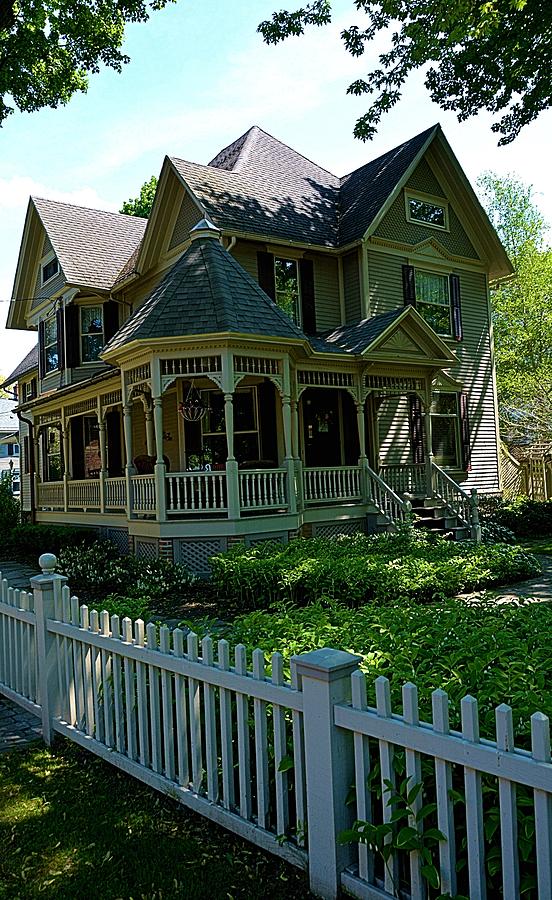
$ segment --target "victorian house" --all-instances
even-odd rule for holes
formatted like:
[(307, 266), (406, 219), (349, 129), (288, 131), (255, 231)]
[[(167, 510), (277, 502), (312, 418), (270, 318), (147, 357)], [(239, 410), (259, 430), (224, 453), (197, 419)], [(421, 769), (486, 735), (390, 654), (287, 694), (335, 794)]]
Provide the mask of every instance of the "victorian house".
[(237, 541), (287, 540), (297, 534), (331, 535), (395, 527), (415, 510), (420, 522), (457, 536), (477, 538), (476, 491), (499, 492), (498, 427), (488, 282), (511, 275), (509, 260), (439, 126), (435, 126), (344, 177), (336, 177), (255, 126), (204, 165), (166, 157), (149, 220), (34, 198), (29, 202), (7, 327), (37, 331), (38, 346), (7, 380), (19, 383), (23, 506), (39, 522), (86, 524), (141, 556), (164, 555), (204, 572), (210, 556)]

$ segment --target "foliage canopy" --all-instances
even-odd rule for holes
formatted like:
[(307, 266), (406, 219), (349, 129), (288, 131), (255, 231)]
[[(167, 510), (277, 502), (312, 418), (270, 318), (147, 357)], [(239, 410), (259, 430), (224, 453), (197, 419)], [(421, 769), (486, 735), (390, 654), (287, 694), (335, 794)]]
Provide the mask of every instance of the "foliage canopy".
[(103, 64), (119, 72), (130, 57), (121, 52), (126, 23), (145, 22), (149, 17), (149, 10), (158, 10), (165, 6), (170, 0), (70, 0), (8, 0), (0, 5), (0, 125), (13, 110), (12, 101), (21, 111), (32, 112), (47, 106), (54, 107), (68, 102), (75, 92), (88, 90), (88, 73), (97, 73)]
[(157, 186), (158, 180), (156, 176), (152, 176), (149, 180), (143, 183), (138, 197), (125, 201), (122, 205), (120, 212), (124, 214), (131, 215), (139, 217), (148, 218), (151, 212)]
[[(523, 127), (552, 103), (552, 5), (546, 0), (477, 0), (355, 0), (353, 5), (367, 16), (366, 28), (353, 25), (343, 30), (341, 36), (347, 50), (354, 56), (362, 56), (372, 41), (389, 39), (388, 50), (379, 54), (379, 66), (348, 86), (348, 93), (375, 95), (367, 111), (356, 123), (354, 135), (364, 140), (372, 138), (383, 115), (399, 101), (409, 72), (426, 66), (425, 83), (432, 100), (443, 109), (456, 112), (460, 122), (484, 109), (498, 117), (491, 129), (501, 135), (500, 144), (511, 142)], [(291, 35), (302, 35), (306, 26), (329, 24), (333, 9), (330, 0), (315, 0), (293, 12), (279, 11), (258, 26), (266, 43), (276, 43)]]

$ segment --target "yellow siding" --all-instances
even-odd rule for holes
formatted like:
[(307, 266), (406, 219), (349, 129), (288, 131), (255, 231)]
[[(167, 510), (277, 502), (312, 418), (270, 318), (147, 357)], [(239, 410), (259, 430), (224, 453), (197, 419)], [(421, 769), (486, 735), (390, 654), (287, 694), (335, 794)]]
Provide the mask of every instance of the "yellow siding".
[(332, 329), (340, 325), (341, 321), (340, 312), (338, 270), (337, 260), (331, 256), (313, 255), (314, 269), (316, 316), (316, 323), (317, 331), (323, 331)]
[(172, 390), (163, 396), (163, 426), (165, 434), (170, 436), (170, 441), (167, 436), (164, 441), (164, 453), (168, 458), (170, 462), (170, 471), (175, 472), (180, 471), (179, 429), (176, 391)]

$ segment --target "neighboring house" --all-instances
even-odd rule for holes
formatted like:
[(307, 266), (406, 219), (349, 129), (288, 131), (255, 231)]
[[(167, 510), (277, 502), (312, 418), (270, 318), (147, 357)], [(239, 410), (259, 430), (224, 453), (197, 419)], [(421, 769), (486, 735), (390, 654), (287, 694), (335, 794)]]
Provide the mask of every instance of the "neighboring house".
[(28, 359), (7, 381), (18, 381), (24, 422), (24, 504), (35, 508), (37, 521), (87, 524), (143, 556), (162, 554), (204, 570), (210, 555), (236, 541), (285, 540), (297, 533), (327, 535), (388, 526), (405, 518), (411, 500), (445, 527), (473, 525), (469, 491), (499, 492), (498, 429), (488, 284), (513, 272), (509, 260), (438, 125), (340, 179), (254, 126), (205, 166), (166, 157), (149, 221), (41, 199), (30, 199), (7, 326), (38, 331), (37, 364)]
[(14, 494), (19, 495), (20, 491), (19, 424), (15, 410), (18, 405), (16, 401), (6, 398), (0, 398), (0, 478), (5, 478), (10, 472), (12, 476), (12, 489)]

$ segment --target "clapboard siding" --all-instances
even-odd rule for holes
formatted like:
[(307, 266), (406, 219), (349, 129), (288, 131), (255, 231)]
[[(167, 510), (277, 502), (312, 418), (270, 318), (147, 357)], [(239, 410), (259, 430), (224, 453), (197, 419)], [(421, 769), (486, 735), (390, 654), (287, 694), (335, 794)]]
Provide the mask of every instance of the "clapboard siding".
[(333, 329), (341, 324), (339, 293), (338, 268), (337, 259), (327, 256), (318, 255), (312, 257), (314, 265), (316, 320), (317, 331), (323, 331)]
[(143, 404), (139, 402), (132, 403), (132, 441), (133, 457), (147, 454), (147, 445), (145, 419), (145, 412)]
[(24, 421), (20, 419), (19, 424), (20, 458), (19, 460), (20, 472), (20, 477), (21, 493), (20, 497), (22, 510), (26, 512), (31, 511), (31, 488), (30, 475), (25, 473), (25, 469), (28, 468), (28, 461), (25, 454), (25, 439), (29, 434), (29, 425)]
[(257, 252), (267, 248), (257, 244), (239, 241), (232, 249), (231, 254), (236, 260), (248, 273), (254, 280), (258, 282)]
[(406, 397), (391, 397), (383, 400), (379, 407), (378, 414), (378, 428), (380, 448), (379, 453), (379, 460), (382, 465), (403, 464), (412, 462), (409, 432), (408, 407), (408, 401)]
[(361, 300), (359, 258), (358, 252), (355, 250), (343, 257), (343, 274), (344, 296), (345, 313), (346, 323), (358, 322), (361, 318)]
[[(51, 280), (46, 285), (42, 286), (42, 268), (39, 261), (36, 276), (33, 297), (32, 308), (38, 307), (43, 300), (53, 295), (64, 287), (65, 283), (65, 276), (60, 266), (58, 274)], [(40, 260), (52, 250), (52, 245), (47, 235), (45, 233)]]
[(179, 429), (176, 390), (171, 390), (163, 396), (163, 427), (166, 435), (170, 435), (170, 440), (166, 439), (164, 442), (164, 453), (168, 457), (170, 465), (170, 472), (180, 471)]
[(371, 315), (378, 315), (403, 306), (402, 269), (402, 264), (407, 262), (406, 258), (402, 258), (374, 251), (368, 251), (369, 308)]

